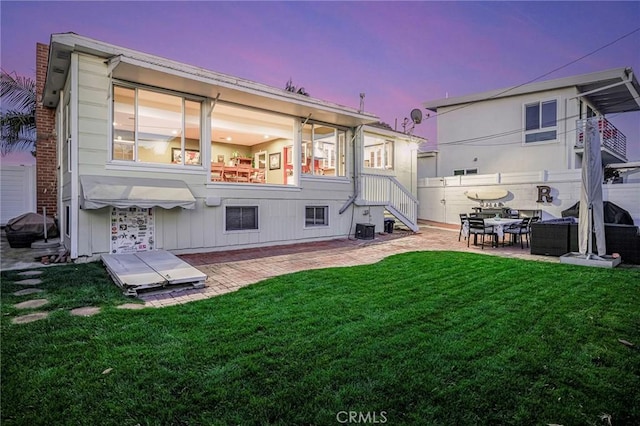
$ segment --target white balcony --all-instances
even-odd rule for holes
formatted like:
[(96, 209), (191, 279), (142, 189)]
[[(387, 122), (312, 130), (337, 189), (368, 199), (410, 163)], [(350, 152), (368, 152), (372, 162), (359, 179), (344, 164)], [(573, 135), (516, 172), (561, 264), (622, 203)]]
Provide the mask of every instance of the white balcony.
[(604, 117), (591, 117), (593, 118), (578, 120), (576, 122), (576, 143), (575, 148), (577, 152), (582, 152), (584, 148), (584, 142), (586, 131), (586, 126), (587, 120), (594, 120), (597, 124), (600, 136), (601, 144), (602, 158), (603, 164), (622, 162), (626, 162), (626, 136)]

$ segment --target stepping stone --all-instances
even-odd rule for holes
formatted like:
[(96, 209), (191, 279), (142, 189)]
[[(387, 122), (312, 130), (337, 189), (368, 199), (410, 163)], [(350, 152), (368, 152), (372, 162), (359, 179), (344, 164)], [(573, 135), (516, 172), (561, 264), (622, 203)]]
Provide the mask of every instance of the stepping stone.
[(77, 308), (70, 311), (70, 314), (76, 316), (80, 316), (87, 317), (92, 316), (100, 312), (100, 308), (98, 307), (80, 307), (82, 308)]
[(44, 290), (36, 288), (27, 288), (29, 289), (20, 290), (13, 293), (14, 296), (22, 296), (37, 293), (44, 292)]
[(47, 312), (37, 312), (31, 314), (20, 316), (13, 318), (11, 322), (15, 324), (23, 324), (32, 322), (46, 318), (47, 318), (48, 314)]
[(25, 271), (18, 274), (20, 276), (37, 276), (42, 274), (43, 272), (44, 271), (36, 270), (31, 270), (29, 271)]
[(38, 279), (23, 279), (25, 280), (16, 281), (15, 284), (29, 286), (34, 285), (38, 285), (42, 283), (42, 280)]
[(125, 304), (124, 304), (117, 306), (117, 309), (124, 309), (135, 310), (144, 309), (146, 305), (142, 304), (127, 303)]
[(19, 309), (29, 309), (38, 308), (45, 305), (49, 303), (50, 302), (46, 299), (32, 299), (34, 300), (30, 300), (19, 303), (14, 305), (14, 308)]

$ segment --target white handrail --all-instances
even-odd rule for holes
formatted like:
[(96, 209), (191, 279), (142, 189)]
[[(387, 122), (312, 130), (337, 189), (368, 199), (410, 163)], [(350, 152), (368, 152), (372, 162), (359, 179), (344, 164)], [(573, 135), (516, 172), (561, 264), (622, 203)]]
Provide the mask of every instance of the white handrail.
[(417, 220), (417, 215), (418, 201), (395, 177), (389, 176), (370, 174), (363, 174), (361, 177), (361, 188), (360, 199), (365, 202), (381, 204), (385, 205), (389, 211), (414, 231), (418, 231)]

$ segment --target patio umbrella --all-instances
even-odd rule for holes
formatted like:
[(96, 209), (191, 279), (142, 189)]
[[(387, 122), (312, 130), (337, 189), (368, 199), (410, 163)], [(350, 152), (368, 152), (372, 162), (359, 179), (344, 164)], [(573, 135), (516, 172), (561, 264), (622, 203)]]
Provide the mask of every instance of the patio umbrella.
[(586, 133), (582, 166), (582, 178), (580, 202), (579, 229), (578, 239), (579, 243), (579, 253), (590, 259), (593, 255), (592, 246), (593, 230), (595, 230), (598, 256), (604, 256), (606, 253), (602, 191), (603, 173), (601, 159), (600, 137), (597, 125), (597, 118), (591, 118), (586, 121)]

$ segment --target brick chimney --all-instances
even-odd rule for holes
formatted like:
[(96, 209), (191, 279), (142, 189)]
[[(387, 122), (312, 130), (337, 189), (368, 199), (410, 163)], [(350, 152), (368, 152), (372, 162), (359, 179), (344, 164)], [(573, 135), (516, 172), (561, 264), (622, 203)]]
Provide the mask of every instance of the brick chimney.
[(37, 43), (36, 50), (36, 112), (35, 116), (36, 126), (36, 171), (37, 213), (42, 214), (42, 208), (46, 207), (47, 216), (52, 217), (58, 214), (57, 207), (57, 181), (58, 177), (57, 168), (58, 164), (56, 150), (57, 139), (55, 121), (55, 109), (45, 107), (42, 103), (43, 93), (46, 77), (48, 61), (49, 45)]

